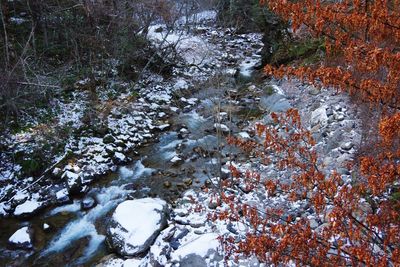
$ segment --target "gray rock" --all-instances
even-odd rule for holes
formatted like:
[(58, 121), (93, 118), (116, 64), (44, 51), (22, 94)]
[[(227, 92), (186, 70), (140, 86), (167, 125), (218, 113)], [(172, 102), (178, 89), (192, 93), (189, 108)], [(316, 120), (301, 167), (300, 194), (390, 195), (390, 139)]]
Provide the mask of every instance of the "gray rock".
[(335, 114), (335, 116), (334, 116), (337, 121), (343, 121), (344, 119), (345, 118), (343, 114)]
[(310, 95), (316, 95), (320, 94), (320, 90), (316, 89), (318, 88), (313, 87), (308, 91)]
[(285, 111), (291, 107), (291, 105), (287, 99), (282, 95), (278, 94), (273, 94), (273, 95), (266, 97), (265, 96), (261, 97), (260, 102), (260, 107), (263, 109), (268, 110), (272, 112), (281, 112)]
[(311, 229), (314, 229), (318, 228), (319, 224), (318, 223), (315, 219), (311, 219), (310, 221), (310, 225)]

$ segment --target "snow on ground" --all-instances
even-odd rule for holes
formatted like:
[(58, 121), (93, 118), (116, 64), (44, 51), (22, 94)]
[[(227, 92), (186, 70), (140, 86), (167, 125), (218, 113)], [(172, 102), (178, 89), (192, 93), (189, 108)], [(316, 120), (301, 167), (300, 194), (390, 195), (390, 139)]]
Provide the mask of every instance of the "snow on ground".
[[(82, 178), (82, 184), (86, 186), (96, 178), (116, 168), (114, 160), (120, 159), (148, 140), (156, 136), (155, 132), (166, 129), (167, 121), (170, 110), (169, 106), (181, 103), (187, 106), (183, 109), (189, 110), (199, 102), (197, 98), (186, 98), (174, 99), (173, 94), (182, 90), (189, 90), (195, 85), (221, 72), (228, 67), (235, 69), (243, 62), (247, 64), (245, 54), (252, 50), (251, 46), (255, 43), (261, 44), (259, 35), (245, 35), (237, 36), (232, 32), (208, 27), (199, 24), (200, 33), (192, 34), (181, 30), (168, 34), (165, 28), (160, 32), (156, 32), (156, 26), (152, 27), (149, 35), (157, 45), (177, 44), (177, 48), (188, 64), (196, 64), (200, 66), (175, 70), (173, 79), (167, 80), (155, 74), (145, 76), (144, 82), (138, 82), (134, 88), (138, 96), (134, 102), (130, 102), (125, 99), (129, 94), (120, 96), (106, 118), (107, 136), (98, 135), (94, 136), (85, 132), (67, 142), (66, 150), (72, 152), (77, 161), (60, 167), (61, 173), (58, 179), (53, 194), (55, 198), (65, 198), (67, 182), (60, 178), (64, 172), (64, 178), (78, 176)], [(80, 203), (76, 201), (72, 204), (54, 209), (50, 214), (56, 214), (63, 211), (73, 212), (80, 215), (57, 234), (46, 249), (44, 254), (63, 250), (72, 242), (86, 236), (90, 235), (90, 242), (84, 254), (89, 257), (104, 240), (104, 236), (98, 233), (94, 225), (96, 219), (108, 212), (122, 199), (126, 196), (127, 192), (119, 194), (111, 192), (113, 188), (108, 188), (97, 196), (99, 203), (96, 207), (84, 213), (80, 209)], [(181, 222), (186, 222), (191, 229), (189, 234), (185, 237), (184, 232), (177, 233), (174, 237), (185, 246), (176, 255), (177, 259), (192, 250), (202, 255), (209, 250), (205, 246), (216, 248), (216, 240), (211, 238), (213, 230), (208, 227), (209, 223), (204, 215), (199, 216), (195, 213), (190, 212), (188, 207), (186, 217), (181, 214)], [(84, 113), (84, 103), (79, 100), (85, 98), (78, 95), (73, 103), (62, 106), (63, 111), (59, 117), (59, 123), (78, 127)], [(205, 12), (189, 19), (209, 20), (214, 18), (216, 12)], [(146, 263), (146, 259), (140, 260), (124, 260), (122, 264), (135, 266)], [(20, 207), (21, 203), (11, 205), (19, 207), (19, 211), (32, 210), (34, 203), (26, 204)], [(121, 169), (123, 179), (135, 179), (129, 171)], [(164, 150), (172, 158), (177, 155), (170, 152), (168, 148), (178, 144), (166, 143)], [(19, 142), (27, 142), (30, 138), (29, 134), (23, 134), (18, 137)], [(195, 130), (200, 125), (189, 125), (190, 130)], [(26, 196), (17, 196), (17, 201), (22, 201)], [(197, 116), (202, 119), (198, 113), (194, 112), (188, 116)], [(28, 199), (33, 199), (29, 190)], [(177, 222), (177, 228), (184, 230)], [(200, 242), (195, 246), (191, 242)], [(135, 238), (132, 242), (139, 242)], [(158, 250), (155, 245), (153, 251)], [(141, 167), (138, 162), (139, 172)], [(110, 194), (110, 198), (104, 194)], [(145, 218), (152, 220), (149, 216)], [(86, 187), (82, 187), (82, 192)], [(0, 203), (5, 207), (5, 203)]]
[(173, 32), (165, 29), (165, 25), (160, 24), (158, 25), (154, 25), (149, 28), (148, 35), (149, 39), (153, 41), (155, 45), (161, 48), (164, 48), (168, 46), (175, 46), (177, 50), (179, 55), (183, 57), (187, 63), (197, 65), (207, 63), (213, 58), (213, 46), (205, 40), (199, 37), (188, 34), (184, 31)]
[(176, 24), (182, 26), (186, 25), (187, 24), (194, 24), (203, 23), (209, 21), (213, 21), (216, 19), (217, 13), (216, 11), (210, 10), (206, 10), (201, 12), (193, 14), (189, 16), (183, 16), (179, 19), (177, 20)]
[(79, 128), (83, 125), (82, 120), (84, 114), (85, 100), (87, 100), (87, 96), (81, 92), (72, 92), (72, 98), (73, 100), (69, 103), (65, 103), (59, 100), (54, 100), (56, 101), (55, 105), (56, 109), (60, 111), (57, 117), (60, 125), (67, 125), (75, 129)]

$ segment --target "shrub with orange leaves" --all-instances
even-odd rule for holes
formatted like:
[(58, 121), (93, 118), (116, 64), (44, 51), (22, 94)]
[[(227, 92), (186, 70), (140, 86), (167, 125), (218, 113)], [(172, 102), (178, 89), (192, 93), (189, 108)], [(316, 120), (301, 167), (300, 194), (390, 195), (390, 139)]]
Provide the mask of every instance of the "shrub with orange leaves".
[[(318, 266), (371, 265), (386, 266), (400, 266), (400, 161), (400, 2), (396, 0), (321, 1), (317, 0), (260, 0), (265, 5), (291, 23), (294, 31), (304, 24), (314, 36), (326, 38), (326, 60), (318, 65), (298, 67), (284, 66), (277, 67), (265, 66), (265, 72), (277, 77), (292, 76), (311, 82), (315, 85), (338, 89), (358, 96), (380, 111), (381, 118), (376, 133), (377, 141), (371, 149), (375, 154), (358, 158), (352, 168), (352, 179), (345, 179), (334, 170), (327, 174), (322, 165), (315, 148), (315, 142), (310, 132), (302, 126), (299, 113), (292, 108), (284, 114), (272, 114), (273, 124), (269, 125), (258, 124), (255, 129), (263, 142), (247, 141), (232, 138), (228, 141), (260, 157), (264, 163), (274, 162), (277, 168), (286, 170), (291, 176), (284, 182), (255, 175), (246, 175), (236, 168), (231, 166), (233, 178), (223, 184), (226, 193), (221, 194), (221, 198), (231, 209), (220, 218), (243, 223), (247, 227), (246, 236), (236, 243), (230, 237), (225, 243), (228, 254), (256, 255), (259, 260), (276, 265), (291, 264)], [(229, 193), (241, 183), (270, 197), (277, 193), (287, 196), (290, 202), (306, 201), (322, 222), (318, 227), (311, 227), (311, 220), (302, 216), (295, 218), (286, 214), (284, 209), (263, 208), (241, 201), (239, 197)]]
[[(303, 127), (297, 110), (289, 109), (285, 114), (272, 114), (273, 121), (271, 125), (256, 124), (256, 132), (262, 138), (262, 142), (249, 142), (241, 139), (229, 138), (230, 143), (252, 152), (262, 158), (265, 163), (274, 162), (274, 166), (290, 174), (290, 180), (270, 179), (254, 172), (242, 171), (231, 165), (233, 178), (222, 182), (221, 201), (229, 207), (227, 210), (216, 210), (210, 218), (239, 223), (246, 226), (245, 237), (235, 243), (233, 237), (227, 237), (222, 241), (226, 249), (227, 257), (240, 254), (257, 256), (260, 261), (276, 265), (294, 263), (300, 265), (323, 266), (363, 265), (396, 266), (400, 265), (400, 201), (392, 197), (400, 172), (400, 166), (394, 157), (388, 157), (384, 152), (377, 158), (362, 158), (357, 178), (347, 179), (334, 170), (328, 175), (315, 150), (315, 142), (310, 132)], [(263, 194), (267, 198), (283, 198), (295, 205), (305, 203), (313, 209), (314, 217), (321, 221), (318, 227), (311, 227), (311, 220), (306, 216), (292, 216), (283, 208), (250, 204), (234, 191), (238, 188), (243, 191), (250, 190)], [(382, 140), (382, 146), (386, 146), (383, 138)], [(299, 212), (305, 211), (299, 208)]]

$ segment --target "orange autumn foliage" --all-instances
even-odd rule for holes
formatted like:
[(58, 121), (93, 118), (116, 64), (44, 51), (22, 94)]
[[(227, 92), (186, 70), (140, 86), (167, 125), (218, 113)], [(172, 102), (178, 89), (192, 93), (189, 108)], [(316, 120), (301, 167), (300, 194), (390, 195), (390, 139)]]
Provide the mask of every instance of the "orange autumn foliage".
[(262, 158), (273, 160), (278, 168), (290, 172), (290, 183), (271, 179), (261, 179), (259, 175), (248, 171), (243, 173), (231, 165), (233, 180), (225, 180), (223, 184), (224, 192), (230, 192), (229, 188), (236, 188), (239, 183), (259, 192), (265, 192), (267, 197), (274, 196), (277, 192), (282, 195), (287, 195), (290, 202), (306, 201), (310, 203), (317, 216), (323, 220), (323, 224), (317, 228), (311, 228), (311, 224), (307, 217), (296, 218), (285, 215), (285, 211), (268, 207), (264, 209), (241, 201), (237, 194), (221, 193), (221, 200), (229, 207), (229, 211), (216, 212), (214, 219), (236, 221), (247, 225), (249, 229), (244, 239), (236, 243), (229, 236), (224, 242), (228, 256), (241, 254), (257, 256), (260, 261), (276, 265), (294, 263), (298, 265), (325, 266), (367, 265), (388, 266), (400, 266), (400, 202), (391, 196), (399, 180), (400, 170), (399, 162), (382, 154), (377, 158), (362, 158), (358, 178), (345, 179), (338, 173), (334, 171), (327, 173), (314, 148), (315, 142), (310, 132), (301, 125), (299, 113), (294, 109), (289, 109), (285, 114), (272, 114), (274, 123), (270, 125), (256, 124), (256, 131), (263, 141), (259, 143), (233, 138), (229, 138), (228, 142), (253, 152)]
[(261, 158), (264, 163), (274, 162), (279, 169), (287, 170), (290, 175), (290, 182), (281, 182), (275, 179), (263, 178), (250, 172), (244, 174), (232, 166), (232, 179), (223, 183), (224, 189), (237, 187), (241, 183), (252, 189), (264, 192), (268, 197), (278, 193), (290, 196), (289, 201), (307, 200), (319, 218), (323, 218), (323, 225), (315, 229), (306, 217), (293, 218), (285, 215), (283, 210), (268, 208), (263, 209), (244, 203), (235, 195), (222, 193), (220, 199), (230, 207), (230, 211), (217, 214), (215, 218), (241, 222), (249, 227), (245, 238), (236, 243), (229, 236), (224, 242), (228, 255), (254, 255), (263, 262), (278, 265), (291, 264), (317, 266), (400, 266), (400, 85), (400, 0), (355, 0), (331, 1), (309, 0), (261, 0), (261, 2), (290, 23), (294, 31), (304, 24), (314, 36), (325, 38), (326, 60), (319, 65), (298, 67), (286, 66), (265, 66), (265, 72), (276, 77), (295, 77), (318, 86), (337, 89), (356, 96), (369, 103), (371, 107), (382, 111), (375, 144), (370, 149), (376, 154), (360, 157), (351, 169), (352, 179), (345, 179), (335, 170), (326, 171), (315, 149), (315, 141), (310, 132), (302, 124), (297, 110), (291, 109), (284, 114), (272, 114), (273, 124), (269, 125), (258, 124), (255, 129), (263, 142), (250, 141), (229, 138), (229, 143), (236, 145)]

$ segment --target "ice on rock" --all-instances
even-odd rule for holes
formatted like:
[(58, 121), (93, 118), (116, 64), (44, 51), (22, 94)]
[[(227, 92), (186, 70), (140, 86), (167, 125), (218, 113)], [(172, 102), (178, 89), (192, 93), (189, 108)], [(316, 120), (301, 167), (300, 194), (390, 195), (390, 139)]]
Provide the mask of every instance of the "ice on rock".
[(111, 223), (107, 235), (109, 243), (114, 250), (119, 254), (123, 256), (135, 256), (148, 250), (160, 232), (167, 224), (167, 206), (166, 202), (160, 199), (144, 198), (142, 199), (128, 200), (119, 204), (113, 214)]
[(9, 243), (17, 248), (28, 249), (33, 247), (31, 239), (29, 232), (29, 228), (27, 226), (22, 228), (21, 228), (14, 233), (9, 239)]

